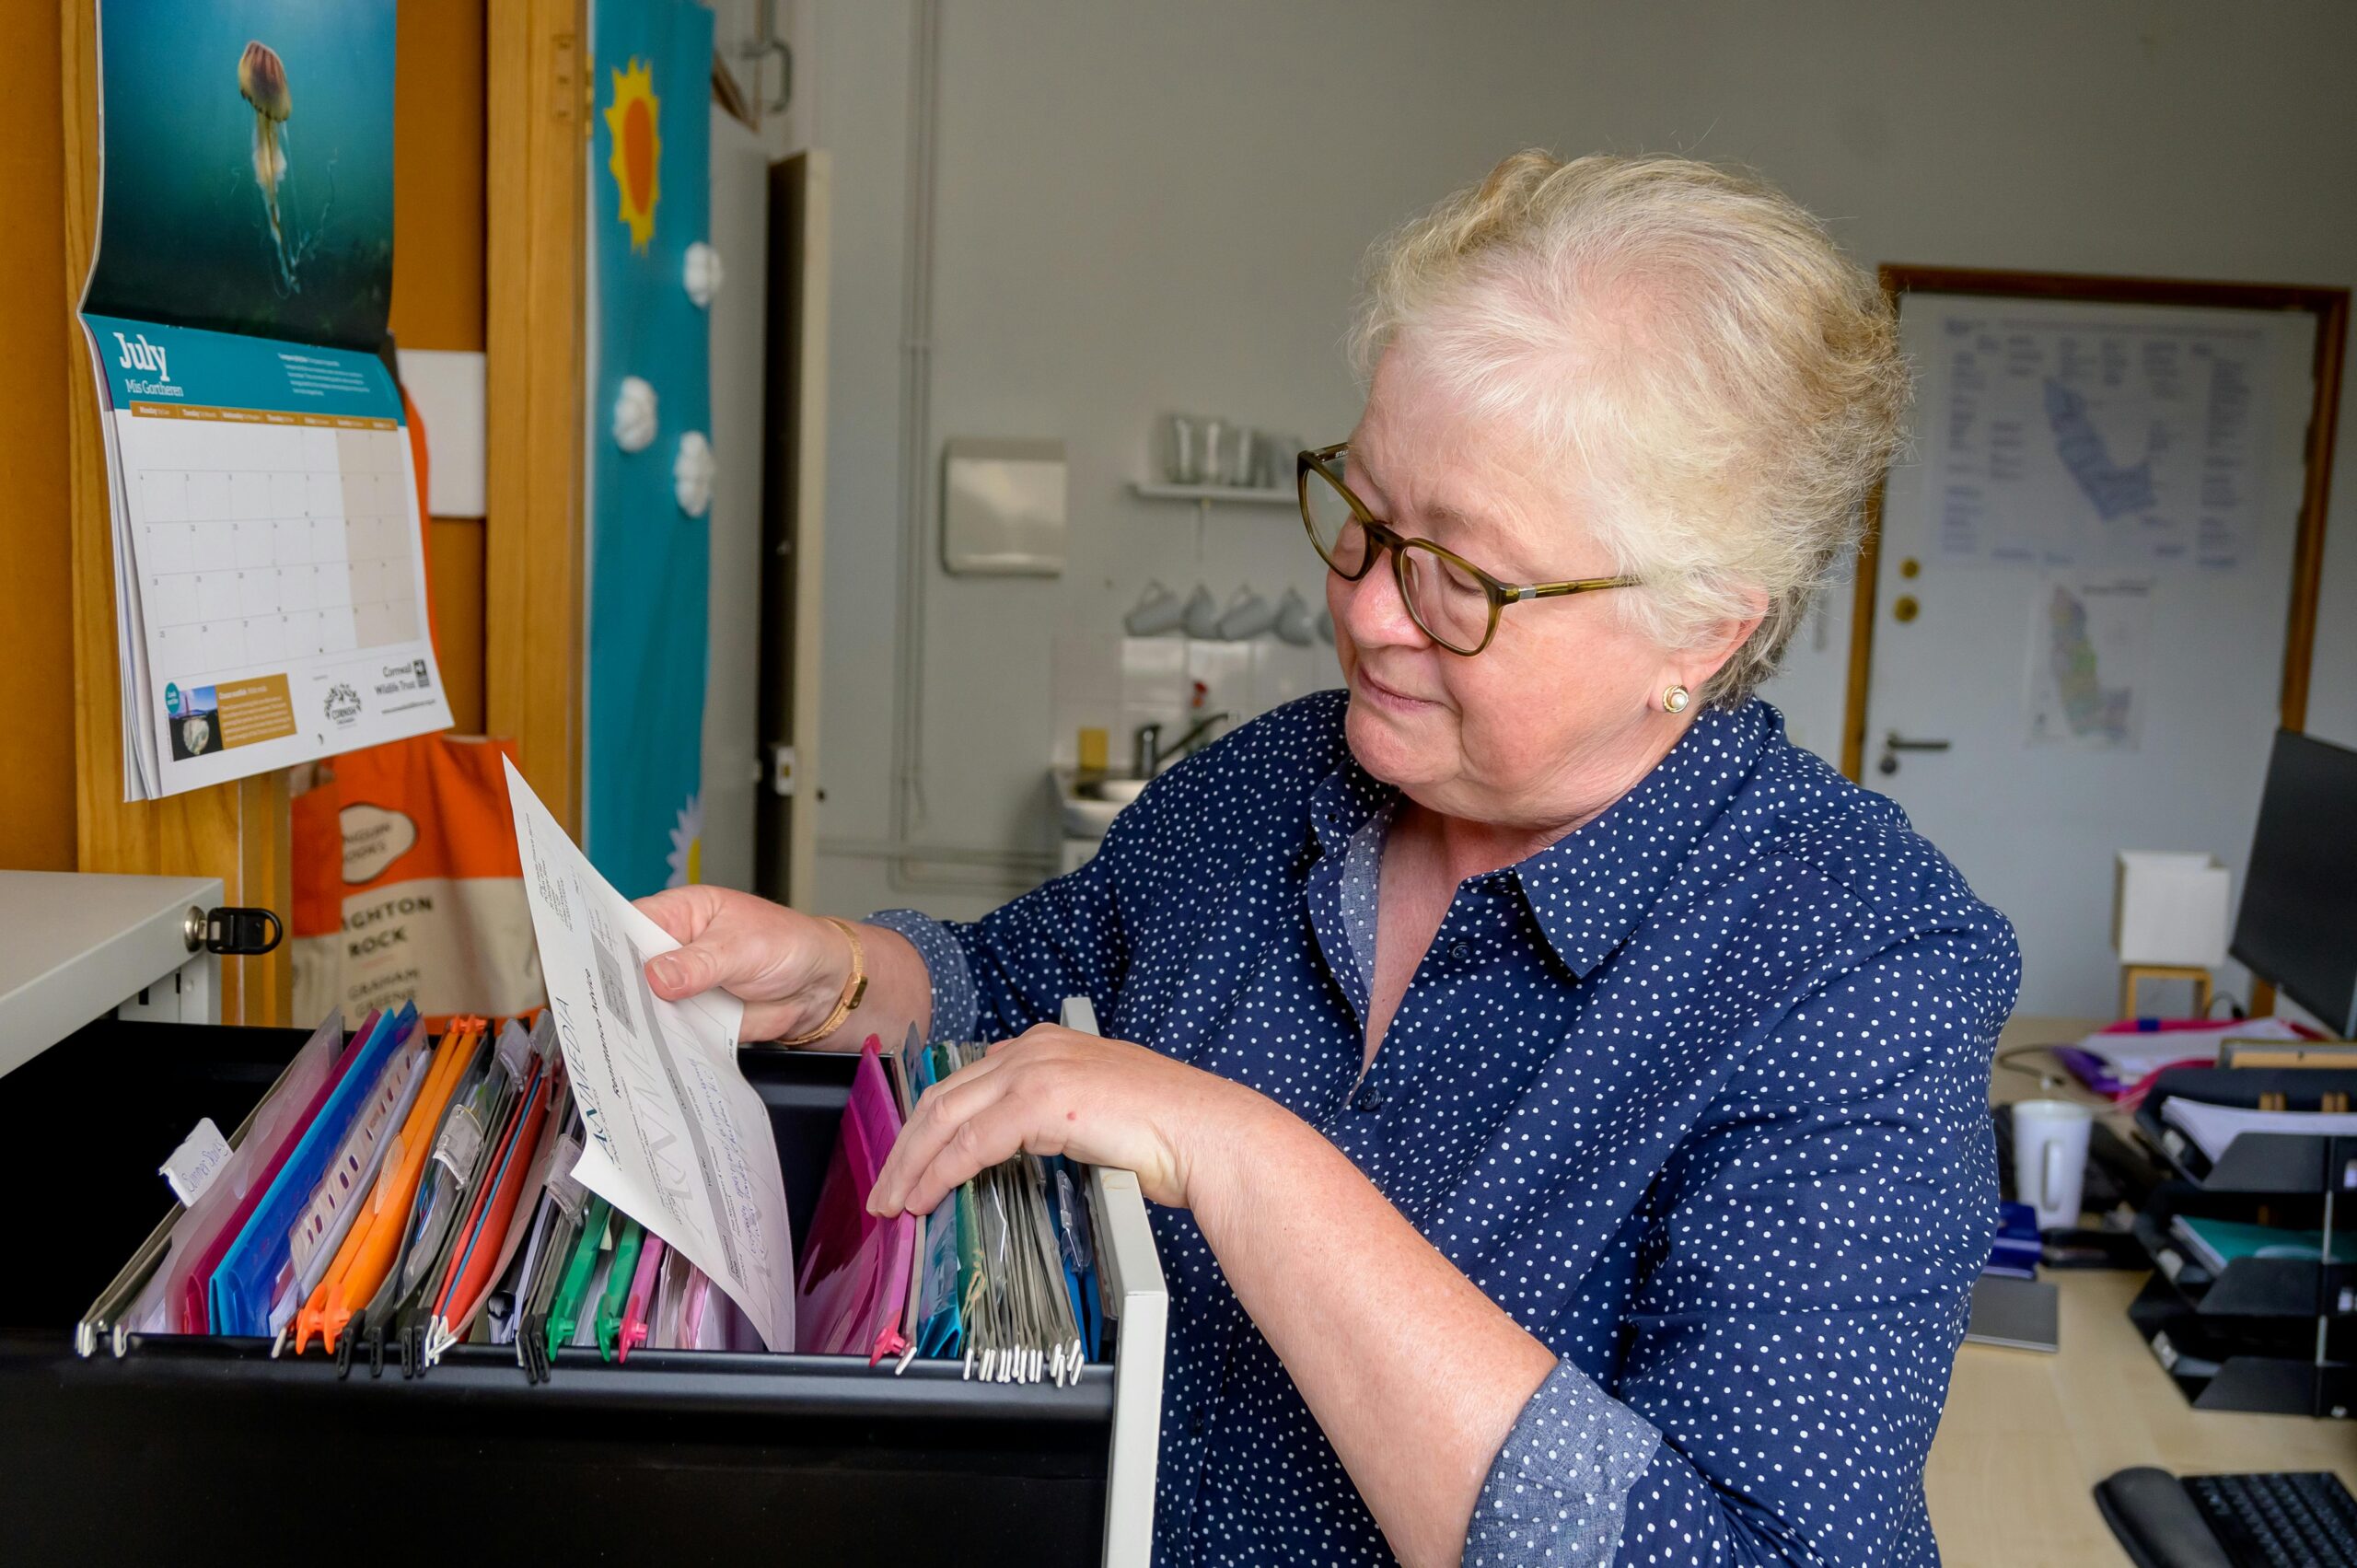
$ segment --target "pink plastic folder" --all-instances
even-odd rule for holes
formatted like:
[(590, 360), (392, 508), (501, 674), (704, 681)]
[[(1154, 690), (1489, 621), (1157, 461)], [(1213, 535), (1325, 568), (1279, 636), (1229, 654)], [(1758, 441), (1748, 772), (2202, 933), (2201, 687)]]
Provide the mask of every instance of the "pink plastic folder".
[(205, 1279), (279, 1167), (278, 1164), (332, 1083), (343, 1042), (340, 1015), (331, 1015), (314, 1033), (257, 1109), (238, 1148), (194, 1205), (189, 1207), (173, 1231), (168, 1259), (143, 1296), (157, 1301), (162, 1332), (200, 1333), (207, 1331)]
[(915, 1232), (914, 1217), (904, 1214), (887, 1222), (868, 1214), (865, 1202), (902, 1123), (879, 1056), (879, 1042), (873, 1035), (865, 1041), (805, 1248), (796, 1304), (797, 1348), (802, 1353), (864, 1354), (873, 1362), (905, 1348), (899, 1330), (908, 1287)]

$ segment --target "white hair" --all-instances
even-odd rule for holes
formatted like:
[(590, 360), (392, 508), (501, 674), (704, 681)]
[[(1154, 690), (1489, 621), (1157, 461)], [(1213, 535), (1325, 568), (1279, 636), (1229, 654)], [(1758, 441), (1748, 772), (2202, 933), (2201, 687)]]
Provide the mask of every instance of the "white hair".
[(1363, 379), (1393, 343), (1411, 343), (1420, 371), (1441, 377), (1477, 415), (1512, 423), (1584, 486), (1591, 528), (1619, 573), (1642, 578), (1644, 587), (1611, 597), (1665, 647), (1691, 646), (1728, 622), (1760, 615), (1760, 624), (1697, 695), (1733, 707), (1770, 676), (1817, 592), (1854, 554), (1864, 501), (1891, 459), (1910, 390), (1892, 310), (1872, 276), (1843, 256), (1811, 215), (1761, 180), (1677, 157), (1591, 156), (1566, 162), (1524, 151), (1382, 240), (1370, 251), (1351, 344)]

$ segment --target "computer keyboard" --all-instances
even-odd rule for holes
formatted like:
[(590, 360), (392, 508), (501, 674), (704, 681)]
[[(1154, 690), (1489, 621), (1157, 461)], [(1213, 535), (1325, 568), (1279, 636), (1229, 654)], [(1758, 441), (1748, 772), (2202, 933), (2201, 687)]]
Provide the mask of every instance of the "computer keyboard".
[(2186, 1476), (2181, 1484), (2237, 1568), (2357, 1568), (2357, 1498), (2330, 1472), (2271, 1473)]

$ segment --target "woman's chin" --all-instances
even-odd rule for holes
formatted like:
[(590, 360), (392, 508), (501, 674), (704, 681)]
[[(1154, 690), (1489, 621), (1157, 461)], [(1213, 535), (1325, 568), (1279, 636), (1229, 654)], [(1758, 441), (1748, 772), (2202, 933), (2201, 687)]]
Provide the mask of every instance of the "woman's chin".
[(1346, 738), (1353, 756), (1364, 770), (1379, 781), (1402, 787), (1434, 773), (1442, 750), (1454, 743), (1444, 732), (1445, 711), (1434, 705), (1418, 712), (1403, 713), (1353, 691), (1346, 714)]

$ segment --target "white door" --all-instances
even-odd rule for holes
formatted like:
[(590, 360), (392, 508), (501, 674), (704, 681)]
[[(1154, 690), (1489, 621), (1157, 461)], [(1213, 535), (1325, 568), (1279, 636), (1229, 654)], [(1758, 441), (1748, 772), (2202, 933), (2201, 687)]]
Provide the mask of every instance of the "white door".
[[(1910, 449), (1889, 474), (1876, 575), (1863, 783), (1889, 794), (2016, 928), (2024, 955), (2021, 1013), (2108, 1017), (2118, 1006), (2119, 964), (2109, 946), (2113, 857), (2119, 850), (2207, 851), (2229, 865), (2238, 895), (2279, 703), (2312, 372), (2313, 317), (2299, 313), (2124, 306), (1923, 293), (1902, 296), (1901, 333), (1919, 382)], [(2247, 999), (2247, 976), (2230, 965), (2219, 983)], [(2156, 986), (2148, 1011), (2168, 1004)]]

